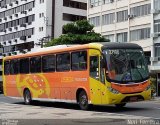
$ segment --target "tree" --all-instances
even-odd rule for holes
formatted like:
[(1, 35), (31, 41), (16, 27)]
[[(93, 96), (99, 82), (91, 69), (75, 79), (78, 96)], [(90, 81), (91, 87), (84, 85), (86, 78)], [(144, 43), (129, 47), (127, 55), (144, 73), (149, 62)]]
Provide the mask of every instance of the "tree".
[(47, 47), (56, 45), (69, 44), (84, 44), (94, 42), (108, 42), (110, 41), (106, 39), (98, 33), (95, 33), (93, 29), (94, 27), (93, 25), (89, 24), (90, 23), (86, 20), (80, 20), (78, 21), (77, 21), (73, 23), (69, 23), (63, 26), (63, 27), (65, 34), (61, 35), (59, 38), (53, 39), (45, 45)]

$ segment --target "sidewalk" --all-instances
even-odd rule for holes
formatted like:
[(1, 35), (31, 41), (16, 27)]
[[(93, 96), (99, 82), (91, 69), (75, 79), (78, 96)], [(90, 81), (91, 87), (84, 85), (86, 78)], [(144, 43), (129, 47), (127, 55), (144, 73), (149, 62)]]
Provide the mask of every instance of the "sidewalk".
[(150, 100), (152, 101), (159, 101), (160, 103), (160, 97), (155, 97)]

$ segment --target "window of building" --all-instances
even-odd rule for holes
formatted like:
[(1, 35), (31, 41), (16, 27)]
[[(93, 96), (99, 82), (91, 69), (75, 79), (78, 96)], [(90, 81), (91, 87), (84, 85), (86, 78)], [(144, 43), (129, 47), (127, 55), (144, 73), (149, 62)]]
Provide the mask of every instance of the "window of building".
[(75, 15), (71, 14), (63, 13), (63, 20), (68, 21), (74, 21), (86, 19), (86, 17), (84, 16)]
[(69, 71), (70, 69), (70, 54), (69, 53), (65, 53), (63, 54), (58, 54), (56, 58), (56, 63), (57, 65), (56, 70), (59, 71)]
[(124, 33), (118, 33), (116, 39), (117, 37), (117, 42), (127, 42), (128, 34), (127, 32), (122, 32)]
[(90, 0), (90, 5), (96, 7), (94, 6), (98, 6), (101, 5), (101, 1), (103, 0)]
[(10, 63), (10, 74), (12, 75), (20, 73), (19, 72), (19, 67), (20, 69), (19, 64), (19, 60), (15, 59), (13, 60), (11, 60)]
[(123, 10), (125, 11), (121, 11), (117, 12), (117, 22), (121, 22), (129, 20), (128, 19), (128, 10)]
[(30, 72), (33, 73), (37, 73), (41, 72), (41, 58), (39, 55), (38, 57), (34, 57), (30, 58)]
[(147, 5), (138, 6), (131, 8), (130, 10), (131, 16), (132, 14), (135, 18), (136, 17), (142, 16), (150, 14), (151, 10), (151, 4), (145, 4)]
[(136, 41), (144, 39), (150, 38), (150, 28), (144, 28), (142, 29), (141, 29), (130, 31), (130, 40), (132, 41)]
[(39, 27), (39, 32), (42, 32), (43, 31), (43, 27)]
[(155, 55), (156, 57), (160, 57), (160, 43), (156, 43), (155, 46)]
[(160, 9), (160, 1), (158, 0), (154, 0), (154, 7), (157, 11), (158, 10)]
[(160, 31), (160, 19), (156, 20), (154, 20), (154, 31), (155, 33), (159, 33)]
[(86, 10), (87, 10), (87, 3), (84, 3), (70, 0), (63, 0), (63, 6), (75, 8)]
[(89, 18), (89, 20), (90, 24), (94, 25), (96, 28), (96, 26), (100, 26), (100, 16), (95, 16), (97, 17), (93, 17)]
[(115, 42), (115, 37), (114, 39), (115, 35), (113, 34), (109, 34), (111, 35), (106, 35), (104, 36), (105, 38), (110, 40), (110, 42)]
[(4, 64), (4, 73), (5, 75), (9, 75), (10, 73), (10, 61), (5, 61)]
[(40, 0), (40, 3), (44, 3), (44, 0)]
[(23, 58), (25, 59), (20, 59), (20, 73), (23, 74), (28, 74), (29, 72), (29, 58)]
[(102, 16), (102, 24), (104, 25), (113, 24), (115, 20), (115, 13), (109, 13), (111, 14), (106, 14)]
[(55, 62), (56, 60), (55, 55), (46, 55), (48, 56), (43, 56), (42, 59), (42, 71), (45, 72), (54, 72), (55, 70)]
[(75, 71), (80, 70), (86, 70), (87, 68), (87, 52), (85, 51), (82, 51), (78, 52), (72, 52), (72, 56), (71, 60), (72, 64), (71, 69)]

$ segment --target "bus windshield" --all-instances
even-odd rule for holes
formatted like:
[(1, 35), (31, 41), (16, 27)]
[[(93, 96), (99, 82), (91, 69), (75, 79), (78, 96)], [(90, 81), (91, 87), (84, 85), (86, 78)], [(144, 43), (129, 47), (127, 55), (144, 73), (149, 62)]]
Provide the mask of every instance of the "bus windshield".
[(149, 76), (148, 68), (146, 63), (144, 54), (142, 50), (140, 49), (108, 49), (104, 50), (105, 55), (107, 64), (107, 79), (109, 79), (111, 81), (119, 83), (124, 83), (139, 82), (144, 80), (148, 78)]

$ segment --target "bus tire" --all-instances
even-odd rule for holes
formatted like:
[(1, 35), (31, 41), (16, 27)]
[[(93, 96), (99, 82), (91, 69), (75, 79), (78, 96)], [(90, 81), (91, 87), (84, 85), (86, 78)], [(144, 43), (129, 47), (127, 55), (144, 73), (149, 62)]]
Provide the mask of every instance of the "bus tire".
[(127, 103), (122, 103), (120, 104), (116, 104), (114, 105), (118, 108), (123, 108), (126, 104)]
[(30, 91), (27, 89), (24, 91), (24, 96), (23, 94), (24, 98), (24, 101), (26, 105), (30, 105), (32, 101), (32, 99)]
[(86, 92), (84, 90), (80, 92), (78, 98), (78, 102), (81, 110), (87, 110), (89, 108), (88, 99)]

